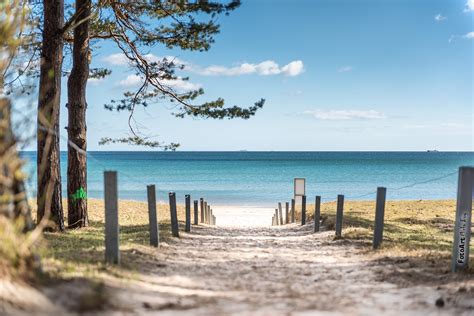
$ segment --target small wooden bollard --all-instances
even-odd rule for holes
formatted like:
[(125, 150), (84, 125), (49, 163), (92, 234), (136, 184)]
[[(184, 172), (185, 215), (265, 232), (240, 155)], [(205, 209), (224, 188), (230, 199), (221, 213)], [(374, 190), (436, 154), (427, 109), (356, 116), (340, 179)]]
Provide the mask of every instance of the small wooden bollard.
[(191, 199), (190, 195), (185, 195), (185, 215), (186, 219), (185, 226), (185, 230), (186, 232), (190, 232), (191, 230)]
[(115, 264), (120, 264), (119, 239), (118, 207), (117, 171), (104, 171), (104, 193), (105, 215), (105, 259), (106, 263)]
[(458, 186), (456, 210), (456, 218), (454, 230), (454, 237), (452, 263), (452, 271), (455, 272), (468, 269), (469, 265), (469, 255), (472, 219), (472, 202), (474, 190), (474, 167), (460, 167), (458, 177)]
[(320, 228), (320, 212), (321, 200), (321, 196), (316, 196), (315, 198), (315, 202), (314, 221), (314, 232), (319, 232)]
[(280, 221), (280, 225), (283, 225), (283, 221), (282, 208), (281, 202), (278, 203), (278, 208)]
[(176, 196), (174, 192), (170, 192), (169, 195), (170, 212), (171, 224), (172, 236), (177, 237), (179, 237), (179, 226), (177, 217), (176, 200)]
[(279, 225), (278, 211), (279, 210), (275, 209), (275, 215), (276, 225)]
[(208, 208), (207, 201), (204, 201), (204, 223), (207, 224), (208, 222), (208, 216), (207, 211), (208, 213)]
[(384, 217), (385, 208), (386, 192), (386, 187), (378, 187), (377, 190), (376, 199), (375, 222), (373, 241), (373, 249), (378, 249), (383, 239)]
[(303, 195), (302, 198), (302, 205), (301, 216), (302, 216), (301, 220), (301, 224), (304, 225), (306, 224), (306, 195)]
[(285, 223), (288, 224), (289, 222), (289, 202), (285, 202)]
[(272, 226), (276, 225), (275, 224), (275, 218), (273, 214), (272, 219)]
[(149, 215), (149, 219), (150, 241), (150, 245), (156, 247), (158, 247), (159, 241), (158, 222), (157, 218), (156, 203), (156, 194), (155, 185), (148, 185), (147, 188), (148, 207)]
[(342, 235), (343, 212), (344, 200), (344, 195), (338, 195), (337, 198), (337, 202), (336, 221), (336, 225), (335, 229), (336, 233), (336, 237), (341, 237)]
[(202, 198), (200, 198), (200, 202), (201, 214), (201, 218), (200, 222), (203, 223), (204, 223), (204, 199)]
[(194, 225), (198, 225), (199, 218), (198, 220), (199, 213), (198, 208), (198, 202), (199, 204), (198, 200), (194, 200)]
[(214, 225), (216, 225), (216, 216), (212, 217), (214, 218), (213, 222), (214, 220)]
[(294, 223), (295, 221), (295, 199), (292, 199), (291, 202), (291, 222)]

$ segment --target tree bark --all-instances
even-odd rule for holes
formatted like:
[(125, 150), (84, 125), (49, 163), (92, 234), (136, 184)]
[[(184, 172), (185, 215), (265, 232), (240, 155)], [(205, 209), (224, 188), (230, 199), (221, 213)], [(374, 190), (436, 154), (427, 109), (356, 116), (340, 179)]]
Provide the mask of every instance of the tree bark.
[(63, 56), (63, 48), (64, 44), (62, 30), (64, 23), (64, 0), (44, 0), (44, 18), (39, 87), (38, 116), (37, 145), (37, 216), (38, 222), (44, 217), (48, 216), (54, 224), (50, 228), (54, 230), (64, 230), (64, 226), (61, 185), (59, 136), (59, 123), (61, 80), (61, 75)]
[(67, 193), (68, 191), (68, 228), (75, 228), (88, 226), (87, 197), (87, 159), (86, 152), (87, 148), (86, 127), (86, 89), (89, 72), (89, 17), (91, 13), (91, 0), (76, 0), (76, 11), (78, 24), (74, 30), (73, 57), (73, 66), (68, 81), (68, 125), (67, 129), (68, 133), (68, 140), (77, 146), (68, 146)]

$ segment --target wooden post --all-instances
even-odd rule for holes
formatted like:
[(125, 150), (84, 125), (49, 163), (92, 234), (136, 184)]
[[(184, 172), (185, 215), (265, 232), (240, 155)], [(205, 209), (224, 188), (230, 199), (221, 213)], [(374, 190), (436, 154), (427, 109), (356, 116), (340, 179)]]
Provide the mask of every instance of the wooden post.
[(207, 220), (208, 218), (208, 224), (212, 224), (211, 221), (211, 215), (212, 215), (211, 211), (211, 207), (212, 206), (208, 205), (208, 215)]
[(386, 187), (377, 187), (376, 203), (375, 218), (375, 223), (373, 241), (373, 249), (378, 249), (383, 239), (384, 217), (385, 208), (386, 194)]
[(216, 225), (216, 217), (214, 215), (214, 225)]
[(278, 211), (279, 210), (275, 209), (275, 215), (276, 225), (279, 225)]
[(282, 208), (281, 202), (278, 202), (279, 217), (280, 219), (280, 225), (283, 225), (283, 221)]
[(176, 196), (174, 192), (170, 192), (169, 195), (170, 212), (171, 224), (172, 236), (177, 237), (179, 237), (179, 226), (177, 217), (176, 200)]
[(291, 202), (291, 222), (294, 223), (295, 221), (295, 199), (292, 199)]
[(118, 205), (117, 173), (116, 171), (104, 171), (104, 193), (105, 215), (105, 259), (106, 263), (115, 264), (120, 264), (119, 239)]
[(198, 211), (199, 213), (198, 208), (198, 202), (199, 204), (198, 200), (194, 200), (194, 225), (198, 225), (198, 220), (199, 222), (198, 215), (199, 217)]
[(288, 224), (289, 222), (289, 202), (285, 202), (285, 223)]
[(344, 195), (338, 195), (337, 198), (337, 203), (336, 222), (336, 237), (341, 237), (342, 235), (343, 212), (344, 200)]
[(204, 199), (202, 198), (200, 198), (200, 202), (201, 214), (201, 218), (200, 222), (203, 223), (204, 223)]
[(156, 203), (156, 194), (155, 185), (148, 185), (147, 188), (148, 207), (149, 215), (149, 219), (150, 241), (150, 245), (156, 247), (158, 247), (159, 241), (158, 222), (157, 218)]
[(207, 224), (207, 212), (208, 208), (207, 201), (204, 201), (204, 223)]
[(185, 195), (185, 215), (186, 219), (185, 226), (185, 230), (186, 232), (190, 232), (191, 230), (191, 199), (190, 195)]
[(314, 232), (319, 232), (320, 228), (320, 212), (321, 200), (321, 196), (316, 196), (315, 198), (315, 202), (314, 221)]
[(472, 219), (472, 202), (474, 190), (474, 167), (460, 167), (458, 177), (458, 186), (456, 210), (456, 218), (454, 232), (453, 254), (452, 261), (452, 271), (455, 272), (468, 269), (469, 265), (469, 253)]
[(276, 225), (275, 224), (275, 217), (273, 214), (272, 219), (272, 226)]
[(306, 224), (306, 195), (303, 195), (302, 198), (302, 205), (301, 216), (302, 216), (301, 220), (301, 224), (304, 225)]

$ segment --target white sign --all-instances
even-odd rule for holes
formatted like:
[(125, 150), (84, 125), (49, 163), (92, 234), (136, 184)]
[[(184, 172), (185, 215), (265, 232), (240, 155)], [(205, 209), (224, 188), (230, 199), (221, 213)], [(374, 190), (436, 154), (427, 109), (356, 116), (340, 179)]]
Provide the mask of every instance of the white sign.
[(305, 194), (305, 178), (295, 178), (294, 181), (294, 197), (296, 204), (301, 204), (303, 194), (304, 196)]

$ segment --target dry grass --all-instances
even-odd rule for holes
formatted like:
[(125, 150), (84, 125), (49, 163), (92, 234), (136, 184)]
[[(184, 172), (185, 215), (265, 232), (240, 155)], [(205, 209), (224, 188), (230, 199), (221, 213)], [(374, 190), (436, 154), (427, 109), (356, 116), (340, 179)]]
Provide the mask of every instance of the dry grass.
[[(131, 201), (123, 200), (119, 201), (120, 246), (121, 256), (121, 265), (117, 267), (106, 266), (104, 262), (105, 245), (104, 224), (104, 204), (102, 200), (88, 199), (89, 227), (71, 230), (61, 233), (45, 232), (44, 237), (46, 244), (45, 250), (42, 254), (43, 267), (50, 277), (60, 278), (79, 277), (94, 277), (103, 272), (108, 272), (120, 277), (132, 277), (134, 272), (143, 259), (152, 258), (157, 249), (149, 245), (148, 207), (146, 202)], [(159, 223), (160, 242), (164, 242), (171, 237), (170, 228), (170, 217), (168, 205), (157, 204), (157, 208)], [(185, 211), (183, 206), (178, 205), (178, 218), (180, 222), (180, 231), (184, 228)], [(65, 200), (64, 209), (68, 208)], [(37, 211), (33, 209), (33, 215)]]
[(12, 221), (0, 215), (0, 275), (3, 279), (7, 277), (13, 279), (19, 278), (24, 279), (30, 279), (34, 274), (34, 270), (35, 258), (33, 253), (31, 247), (24, 247), (29, 236), (29, 233), (23, 233), (24, 223)]
[[(406, 200), (402, 201), (386, 201), (384, 228), (384, 238), (380, 253), (389, 256), (432, 254), (447, 259), (451, 256), (455, 215), (456, 201), (452, 200)], [(343, 239), (356, 240), (368, 246), (372, 244), (375, 214), (375, 201), (345, 201), (344, 206), (343, 229)], [(321, 216), (323, 224), (329, 230), (333, 230), (335, 226), (336, 202), (321, 204)], [(307, 212), (309, 219), (313, 219), (314, 205), (309, 205)], [(474, 247), (472, 243), (470, 248), (471, 260), (474, 252)]]

